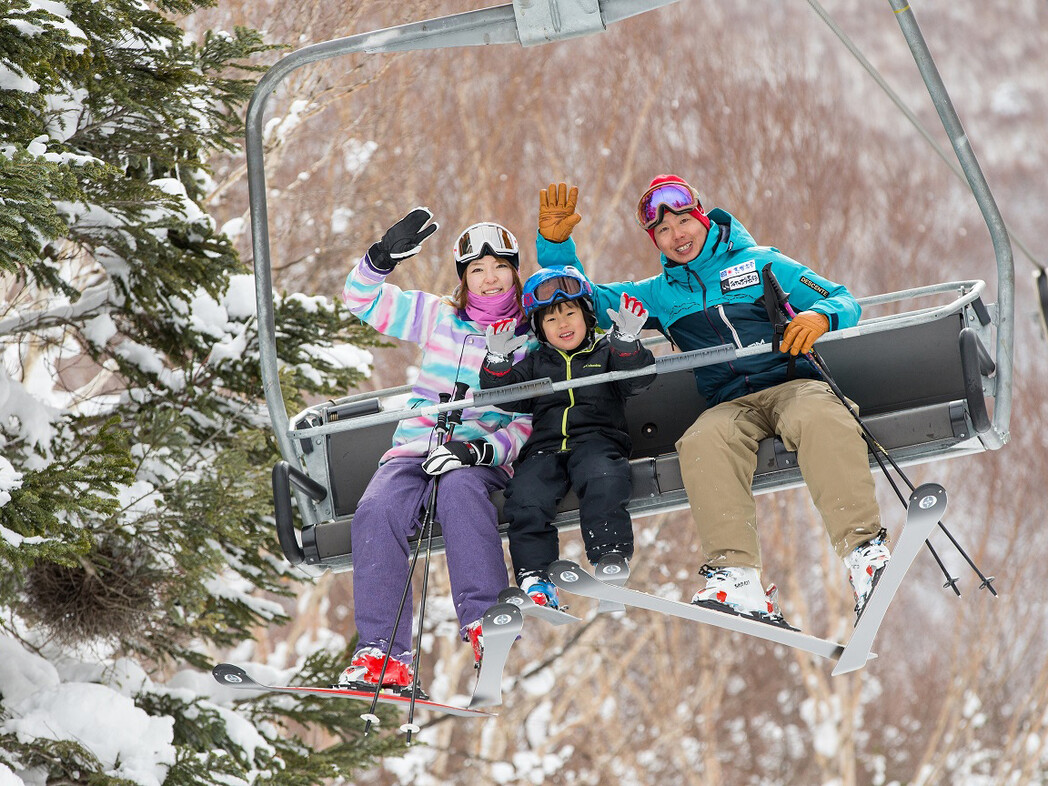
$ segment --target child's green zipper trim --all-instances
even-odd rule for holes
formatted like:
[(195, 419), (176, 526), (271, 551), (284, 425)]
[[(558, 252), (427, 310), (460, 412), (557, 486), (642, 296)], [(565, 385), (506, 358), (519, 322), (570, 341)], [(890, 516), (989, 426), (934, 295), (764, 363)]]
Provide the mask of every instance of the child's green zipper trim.
[[(569, 411), (575, 404), (574, 389), (568, 389), (569, 405), (563, 410), (561, 428), (562, 438), (561, 451), (568, 451), (568, 415)], [(566, 365), (566, 380), (572, 380), (571, 365), (571, 357), (558, 349), (558, 353), (564, 358)]]
[[(560, 449), (562, 451), (568, 451), (568, 415), (569, 411), (575, 404), (575, 398), (574, 389), (568, 389), (569, 404), (564, 410), (562, 417), (561, 431), (562, 435), (562, 443)], [(574, 355), (568, 355), (564, 351), (554, 347), (558, 353), (564, 358), (566, 366), (566, 380), (572, 380), (571, 359)], [(577, 347), (574, 354), (587, 353), (593, 350), (596, 344), (596, 337), (591, 337), (590, 342), (584, 347)]]

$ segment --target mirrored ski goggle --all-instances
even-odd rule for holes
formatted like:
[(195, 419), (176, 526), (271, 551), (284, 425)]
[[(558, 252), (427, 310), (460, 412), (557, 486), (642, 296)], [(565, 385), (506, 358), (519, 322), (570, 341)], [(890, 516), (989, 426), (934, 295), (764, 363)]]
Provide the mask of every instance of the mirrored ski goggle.
[(503, 257), (518, 253), (518, 245), (514, 236), (504, 227), (492, 222), (485, 222), (476, 224), (466, 229), (457, 240), (454, 249), (455, 261), (459, 264), (468, 263), (485, 255), (485, 246), (492, 255)]
[(699, 201), (694, 191), (689, 187), (683, 184), (673, 183), (664, 183), (652, 187), (639, 199), (636, 215), (638, 223), (646, 230), (654, 227), (661, 219), (666, 210), (676, 213), (682, 213), (700, 207)]
[(567, 276), (558, 276), (544, 281), (534, 288), (534, 291), (527, 291), (522, 296), (522, 303), (525, 313), (529, 314), (533, 311), (559, 301), (576, 299), (581, 295), (585, 294), (583, 282), (576, 278)]

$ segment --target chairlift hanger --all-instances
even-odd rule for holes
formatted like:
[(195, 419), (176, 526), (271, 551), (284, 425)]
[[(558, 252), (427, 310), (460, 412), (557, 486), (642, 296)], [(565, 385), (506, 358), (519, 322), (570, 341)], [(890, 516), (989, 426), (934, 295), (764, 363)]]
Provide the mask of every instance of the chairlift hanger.
[[(246, 150), (263, 388), (282, 459), (273, 470), (277, 528), (284, 556), (307, 573), (350, 569), (349, 525), (355, 505), (398, 420), (419, 415), (419, 410), (381, 411), (381, 400), (404, 388), (351, 396), (300, 412), (292, 423), (280, 395), (264, 168), (263, 119), (270, 95), (288, 75), (300, 67), (337, 56), (499, 44), (530, 46), (602, 32), (608, 25), (679, 0), (515, 0), (510, 4), (411, 23), (307, 46), (279, 60), (261, 77), (249, 104), (246, 120)], [(827, 334), (819, 343), (843, 389), (870, 415), (871, 427), (902, 465), (1002, 447), (1007, 442), (1011, 405), (1012, 348), (1014, 328), (1014, 268), (1007, 230), (910, 8), (904, 0), (889, 0), (991, 235), (997, 264), (998, 303), (983, 303), (983, 281), (952, 282), (861, 299), (862, 306), (956, 294), (945, 304), (862, 320), (856, 327)], [(635, 517), (686, 507), (673, 445), (674, 431), (693, 421), (704, 405), (694, 386), (690, 368), (724, 360), (724, 354), (749, 352), (726, 346), (657, 359), (657, 383), (631, 402), (628, 413), (633, 441), (634, 498), (629, 505)], [(802, 484), (795, 460), (771, 439), (762, 444), (753, 489), (758, 493)], [(521, 397), (521, 390), (474, 393), (466, 402), (494, 403)], [(570, 494), (555, 522), (562, 527), (578, 526)], [(882, 362), (899, 364), (894, 378), (872, 380), (868, 372)], [(299, 532), (292, 521), (291, 494), (295, 495), (303, 525)], [(357, 460), (338, 462), (336, 452), (351, 444)], [(606, 382), (612, 374), (572, 382), (578, 386)], [(848, 361), (859, 356), (877, 358), (864, 368)], [(554, 389), (532, 384), (532, 395)], [(433, 414), (456, 405), (432, 405)], [(992, 417), (986, 406), (986, 397), (993, 402)]]

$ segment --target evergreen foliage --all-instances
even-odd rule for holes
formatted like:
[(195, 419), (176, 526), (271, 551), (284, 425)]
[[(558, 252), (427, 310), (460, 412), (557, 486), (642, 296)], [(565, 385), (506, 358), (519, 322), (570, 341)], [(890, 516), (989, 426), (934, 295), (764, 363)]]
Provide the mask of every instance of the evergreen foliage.
[[(8, 634), (21, 636), (29, 625), (48, 634), (47, 653), (57, 646), (100, 646), (155, 668), (186, 663), (209, 669), (205, 647), (227, 647), (251, 637), (252, 627), (285, 621), (281, 605), (260, 599), (259, 591), (289, 596), (294, 589), (284, 561), (274, 555), (269, 472), (277, 456), (261, 398), (256, 318), (242, 303), (253, 300), (253, 282), (229, 241), (200, 206), (209, 189), (208, 155), (238, 146), (243, 127), (238, 113), (252, 89), (252, 59), (270, 48), (256, 31), (210, 32), (196, 43), (164, 14), (192, 12), (208, 0), (11, 2), (0, 21), (0, 345), (0, 395), (14, 414), (0, 427), (0, 519), (1, 597)], [(357, 713), (312, 699), (291, 705), (262, 698), (241, 705), (269, 742), (250, 759), (230, 737), (227, 715), (205, 700), (144, 689), (135, 703), (150, 714), (174, 717), (178, 759), (165, 784), (252, 782), (312, 783), (339, 776), (403, 744), (381, 734), (360, 741)], [(372, 346), (378, 341), (339, 305), (320, 297), (275, 296), (285, 393), (292, 407), (312, 395), (340, 395), (363, 376), (324, 350), (341, 345)], [(36, 766), (49, 782), (116, 783), (90, 751), (75, 743), (2, 734), (0, 760), (16, 771)], [(313, 751), (296, 724), (319, 725), (338, 742), (322, 751)], [(340, 665), (328, 652), (312, 660), (300, 679), (330, 678)], [(38, 398), (42, 378), (50, 381), (50, 397)]]
[[(237, 703), (238, 709), (260, 729), (275, 728), (280, 732), (269, 736), (268, 744), (250, 749), (233, 734), (215, 706), (199, 699), (187, 700), (179, 695), (150, 693), (138, 696), (137, 703), (152, 714), (174, 717), (174, 736), (181, 753), (167, 780), (167, 786), (210, 784), (221, 786), (255, 776), (255, 784), (280, 784), (284, 786), (304, 786), (347, 777), (354, 771), (373, 763), (379, 757), (396, 754), (404, 744), (390, 735), (373, 733), (364, 738), (359, 713), (366, 705), (312, 696), (302, 697), (271, 693), (245, 699)], [(295, 684), (318, 684), (327, 679), (347, 661), (351, 652), (321, 652), (307, 659)], [(304, 727), (322, 730), (335, 741), (323, 750), (315, 750), (303, 738)], [(397, 711), (380, 704), (375, 710), (383, 728), (396, 728), (399, 723)]]

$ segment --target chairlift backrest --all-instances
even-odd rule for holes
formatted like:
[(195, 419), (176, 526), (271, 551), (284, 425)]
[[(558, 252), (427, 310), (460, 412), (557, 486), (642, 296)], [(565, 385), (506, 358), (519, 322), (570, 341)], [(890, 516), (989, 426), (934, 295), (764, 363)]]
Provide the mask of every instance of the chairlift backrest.
[[(962, 336), (972, 335), (981, 347), (979, 332), (988, 329), (979, 316), (985, 311), (977, 295), (982, 282), (964, 282), (953, 285), (968, 293), (948, 307), (914, 319), (903, 316), (853, 328), (846, 335), (821, 343), (821, 355), (844, 393), (861, 408), (871, 432), (901, 465), (978, 452), (988, 447), (980, 438), (978, 424), (988, 421), (981, 387), (994, 370), (965, 357)], [(320, 424), (343, 424), (344, 429), (296, 439), (300, 459), (310, 477), (323, 478), (330, 493), (325, 499), (312, 501), (319, 521), (297, 533), (289, 514), (277, 517), (282, 543), (292, 544), (287, 557), (296, 564), (342, 570), (352, 567), (350, 527), (356, 505), (382, 455), (388, 447), (396, 424), (395, 420), (354, 427), (379, 413), (380, 398), (397, 391), (380, 391), (370, 398), (353, 397), (315, 407), (296, 420), (299, 434), (316, 434)], [(690, 368), (660, 372), (650, 387), (627, 402), (627, 415), (633, 447), (631, 458), (633, 494), (629, 507), (634, 517), (683, 508), (686, 503), (675, 443), (706, 407)], [(776, 438), (760, 442), (753, 488), (756, 494), (802, 484), (796, 457)], [(578, 527), (578, 500), (572, 493), (562, 501), (555, 524), (563, 530)], [(979, 386), (979, 396), (969, 399), (968, 392), (973, 384)], [(497, 492), (492, 498), (501, 513), (502, 495)], [(434, 549), (444, 547), (438, 530)], [(503, 536), (508, 525), (500, 517)]]

